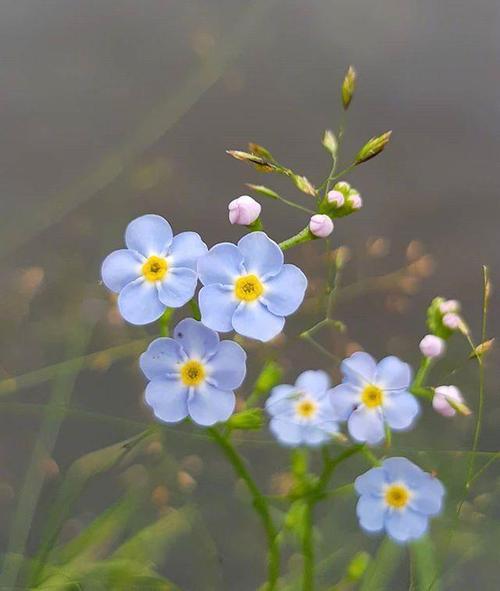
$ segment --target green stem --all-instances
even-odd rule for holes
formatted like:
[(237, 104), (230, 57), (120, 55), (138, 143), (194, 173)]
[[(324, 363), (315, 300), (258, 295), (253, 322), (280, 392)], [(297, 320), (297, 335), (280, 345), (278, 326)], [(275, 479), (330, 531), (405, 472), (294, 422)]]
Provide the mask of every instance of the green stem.
[(411, 386), (411, 390), (415, 389), (416, 390), (422, 388), (432, 364), (432, 359), (428, 357), (423, 357), (419, 368)]
[(266, 536), (268, 548), (268, 579), (265, 591), (275, 591), (279, 575), (280, 561), (279, 547), (277, 537), (277, 531), (272, 520), (267, 500), (261, 492), (247, 469), (243, 460), (234, 447), (228, 438), (224, 437), (216, 428), (212, 427), (207, 429), (207, 431), (215, 442), (221, 449), (225, 456), (231, 464), (235, 472), (245, 483), (253, 499), (253, 505), (263, 524)]
[(285, 240), (279, 244), (280, 248), (284, 251), (289, 249), (299, 244), (310, 241), (317, 238), (310, 232), (308, 225), (305, 228), (295, 235)]
[(174, 308), (166, 308), (165, 312), (162, 315), (159, 320), (159, 331), (161, 337), (168, 337), (169, 333), (170, 322), (172, 318), (174, 312)]
[(201, 314), (200, 309), (196, 300), (194, 299), (195, 298), (191, 299), (189, 303), (190, 305), (193, 317), (196, 320), (201, 320)]
[(302, 587), (303, 591), (314, 591), (314, 551), (313, 528), (313, 503), (309, 499), (305, 504), (303, 518), (302, 552), (303, 560), (303, 572)]

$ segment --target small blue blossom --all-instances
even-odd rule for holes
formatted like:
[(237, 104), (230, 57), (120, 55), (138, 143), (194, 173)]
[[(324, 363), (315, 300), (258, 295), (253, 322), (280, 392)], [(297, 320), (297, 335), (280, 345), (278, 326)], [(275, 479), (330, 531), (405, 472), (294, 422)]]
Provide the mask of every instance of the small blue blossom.
[(311, 446), (319, 446), (329, 441), (338, 431), (338, 424), (331, 405), (328, 393), (330, 382), (329, 377), (324, 371), (304, 371), (293, 385), (282, 384), (273, 388), (270, 396), (266, 402), (266, 410), (271, 417), (270, 428), (274, 435), (282, 444), (293, 447), (302, 445)]
[(405, 458), (396, 457), (385, 460), (380, 467), (373, 468), (358, 477), (355, 481), (355, 489), (360, 497), (357, 504), (357, 514), (361, 527), (366, 531), (372, 533), (384, 531), (396, 542), (405, 543), (419, 538), (427, 532), (429, 518), (440, 513), (445, 489), (440, 481)]
[(104, 284), (112, 291), (118, 293), (118, 308), (124, 319), (133, 324), (141, 325), (153, 322), (161, 316), (167, 307), (176, 308), (181, 307), (193, 297), (197, 282), (197, 260), (209, 250), (198, 234), (191, 232), (184, 232), (174, 236), (170, 225), (162, 216), (149, 214), (133, 220), (126, 229), (125, 238), (127, 249), (116, 250), (107, 256), (102, 265), (101, 273)]
[(263, 232), (253, 232), (242, 237), (237, 245), (230, 243), (217, 244), (204, 256), (198, 260), (198, 270), (200, 279), (204, 286), (199, 293), (199, 302), (203, 324), (220, 332), (235, 331), (242, 335), (267, 342), (282, 331), (285, 321), (285, 317), (295, 312), (302, 302), (307, 285), (307, 279), (300, 269), (293, 265), (284, 263), (283, 253), (279, 246)]
[(368, 354), (363, 352), (356, 352), (341, 363), (343, 382), (330, 391), (332, 405), (341, 420), (346, 420), (349, 433), (355, 440), (372, 444), (380, 443), (385, 437), (385, 424), (395, 431), (407, 430), (412, 426), (419, 413), (419, 403), (409, 391), (412, 375), (411, 367), (393, 355), (385, 358), (378, 363)]
[(234, 341), (220, 341), (218, 334), (194, 319), (188, 318), (181, 321), (174, 330), (174, 338), (157, 338), (140, 357), (140, 366), (146, 377), (150, 381), (146, 388), (145, 399), (157, 418), (168, 423), (177, 423), (188, 416), (199, 425), (208, 426), (227, 420), (234, 411), (235, 403), (234, 390), (242, 384), (246, 373), (246, 352)]

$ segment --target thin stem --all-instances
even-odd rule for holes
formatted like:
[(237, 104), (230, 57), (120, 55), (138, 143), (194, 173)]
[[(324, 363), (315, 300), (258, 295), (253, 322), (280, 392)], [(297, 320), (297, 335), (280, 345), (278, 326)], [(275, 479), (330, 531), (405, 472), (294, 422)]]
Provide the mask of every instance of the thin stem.
[(303, 516), (302, 548), (303, 564), (303, 572), (302, 587), (303, 591), (314, 591), (314, 551), (313, 528), (313, 503), (310, 501), (306, 501)]
[(285, 240), (279, 244), (280, 248), (284, 251), (289, 249), (299, 244), (310, 241), (317, 238), (310, 232), (308, 225), (305, 228), (295, 235)]
[(161, 337), (168, 337), (169, 333), (170, 322), (172, 318), (174, 312), (174, 308), (166, 308), (165, 312), (162, 315), (159, 320), (159, 331)]
[(423, 357), (418, 370), (411, 386), (411, 390), (413, 391), (413, 389), (417, 390), (423, 387), (424, 384), (432, 364), (432, 359), (428, 357)]
[(310, 214), (314, 214), (317, 213), (313, 210), (301, 205), (287, 199), (279, 195), (278, 194), (275, 198), (275, 199), (293, 208), (306, 212)]
[(214, 441), (221, 449), (225, 456), (231, 464), (235, 472), (245, 483), (253, 499), (253, 506), (260, 517), (265, 531), (268, 548), (268, 578), (266, 591), (275, 591), (279, 575), (280, 561), (279, 547), (277, 537), (277, 531), (271, 517), (268, 503), (266, 498), (261, 492), (245, 465), (243, 460), (228, 438), (223, 436), (216, 428), (211, 427), (206, 430)]

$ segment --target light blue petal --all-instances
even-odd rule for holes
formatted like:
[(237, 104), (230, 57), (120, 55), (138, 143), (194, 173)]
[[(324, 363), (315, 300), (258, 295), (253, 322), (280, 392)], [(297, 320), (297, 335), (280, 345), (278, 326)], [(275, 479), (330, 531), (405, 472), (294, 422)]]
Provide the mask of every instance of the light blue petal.
[(436, 515), (440, 513), (442, 509), (443, 501), (445, 490), (441, 482), (430, 474), (425, 474), (425, 478), (422, 484), (414, 491), (410, 500), (410, 507), (416, 511), (424, 514), (425, 515)]
[(273, 314), (259, 301), (249, 303), (241, 302), (234, 312), (232, 320), (233, 327), (235, 331), (242, 335), (265, 342), (270, 340), (279, 334), (283, 329), (285, 322), (284, 318)]
[(150, 344), (148, 348), (140, 357), (140, 366), (147, 379), (152, 380), (158, 377), (164, 377), (168, 375), (177, 374), (180, 366), (184, 362), (184, 357), (180, 345), (171, 338), (157, 338)]
[(284, 416), (291, 418), (294, 414), (294, 407), (297, 397), (296, 387), (291, 385), (283, 384), (272, 388), (270, 397), (266, 400), (265, 407), (268, 413), (272, 416)]
[(356, 352), (348, 358), (343, 360), (340, 367), (345, 381), (355, 384), (362, 385), (368, 382), (373, 382), (375, 378), (377, 365), (373, 357), (364, 352)]
[(270, 422), (270, 430), (277, 440), (283, 445), (293, 447), (300, 445), (302, 438), (302, 430), (301, 426), (290, 421), (277, 418), (273, 418)]
[(356, 511), (360, 525), (365, 531), (372, 533), (381, 531), (384, 527), (385, 507), (382, 498), (378, 498), (370, 495), (364, 495), (359, 498), (356, 508)]
[(180, 233), (174, 237), (168, 251), (169, 263), (174, 267), (179, 267), (188, 268), (196, 272), (198, 259), (208, 253), (207, 245), (203, 242), (201, 238), (197, 233), (188, 231)]
[(328, 374), (321, 370), (308, 370), (299, 375), (295, 383), (297, 390), (314, 395), (316, 398), (320, 398), (326, 394), (326, 392), (330, 385), (330, 378)]
[(304, 299), (305, 291), (307, 287), (307, 278), (299, 268), (290, 264), (285, 264), (278, 273), (265, 282), (265, 291), (261, 300), (272, 313), (281, 316), (287, 316), (296, 311)]
[(196, 272), (188, 268), (171, 268), (163, 281), (157, 283), (159, 298), (166, 307), (175, 308), (181, 307), (187, 303), (193, 296), (197, 285), (197, 276)]
[(189, 358), (199, 359), (202, 360), (215, 353), (219, 345), (219, 337), (217, 333), (204, 325), (202, 323), (191, 318), (186, 318), (178, 323), (174, 330), (173, 337), (181, 346)]
[(197, 266), (200, 279), (203, 285), (220, 284), (233, 286), (237, 277), (245, 273), (243, 265), (243, 256), (237, 246), (231, 243), (221, 243), (212, 247), (207, 254), (199, 258)]
[(331, 440), (332, 435), (330, 434), (333, 433), (317, 425), (303, 425), (302, 428), (302, 443), (308, 446), (312, 447), (316, 447), (325, 443)]
[(381, 442), (385, 438), (384, 424), (382, 414), (377, 410), (372, 410), (362, 406), (356, 409), (350, 416), (347, 424), (349, 433), (356, 441), (363, 442), (373, 445)]
[(139, 254), (127, 249), (121, 249), (110, 253), (104, 260), (102, 264), (101, 271), (102, 279), (107, 288), (117, 293), (126, 285), (140, 277), (143, 263)]
[(188, 414), (187, 400), (188, 398), (188, 390), (178, 379), (156, 378), (147, 385), (145, 393), (145, 399), (149, 406), (151, 406), (156, 417), (165, 422), (171, 423), (178, 422), (185, 418)]
[(420, 407), (418, 402), (414, 396), (407, 392), (403, 392), (384, 396), (383, 413), (386, 421), (391, 428), (395, 430), (406, 430), (412, 426), (420, 411)]
[(153, 214), (148, 214), (135, 219), (127, 227), (125, 235), (125, 241), (128, 248), (136, 251), (146, 257), (153, 255), (165, 255), (172, 241), (173, 233), (170, 224), (161, 216)]
[(355, 489), (359, 495), (363, 495), (382, 496), (384, 487), (387, 483), (386, 474), (385, 470), (381, 467), (375, 467), (357, 477), (354, 482)]
[(390, 356), (381, 360), (378, 364), (376, 370), (376, 376), (375, 380), (377, 384), (388, 390), (404, 390), (409, 387), (412, 377), (412, 371), (410, 366), (394, 356)]
[(358, 387), (350, 383), (343, 383), (329, 390), (328, 392), (333, 410), (339, 420), (347, 420), (360, 402), (360, 391)]
[(247, 355), (241, 346), (234, 342), (225, 340), (220, 343), (215, 353), (209, 360), (207, 364), (207, 380), (216, 387), (223, 390), (234, 390), (242, 384), (246, 373), (246, 363)]
[(188, 406), (189, 414), (195, 423), (204, 426), (210, 426), (218, 422), (226, 421), (233, 413), (235, 406), (235, 397), (234, 392), (220, 390), (206, 383), (199, 388), (194, 389), (190, 394), (188, 401)]
[(405, 543), (419, 538), (426, 533), (428, 525), (428, 518), (420, 513), (417, 513), (408, 508), (403, 510), (389, 511), (386, 513), (385, 522), (386, 531), (393, 540), (399, 543)]
[(238, 305), (238, 301), (234, 298), (232, 288), (224, 287), (221, 285), (215, 284), (203, 287), (200, 291), (199, 296), (199, 304), (202, 321), (205, 325), (220, 332), (228, 332), (233, 330), (232, 319), (234, 313)]
[(267, 278), (275, 275), (282, 269), (284, 258), (283, 253), (280, 247), (263, 232), (252, 232), (242, 237), (238, 243), (238, 247), (244, 258), (244, 264), (247, 272), (255, 274), (260, 277)]
[(395, 482), (400, 481), (404, 483), (412, 490), (416, 490), (426, 482), (426, 473), (413, 463), (404, 457), (393, 457), (385, 460), (382, 466), (386, 472), (387, 476), (389, 482)]
[(139, 325), (147, 324), (155, 321), (162, 315), (166, 307), (159, 299), (156, 284), (146, 281), (142, 277), (126, 285), (121, 291), (118, 297), (118, 304), (119, 310), (124, 319), (132, 324)]

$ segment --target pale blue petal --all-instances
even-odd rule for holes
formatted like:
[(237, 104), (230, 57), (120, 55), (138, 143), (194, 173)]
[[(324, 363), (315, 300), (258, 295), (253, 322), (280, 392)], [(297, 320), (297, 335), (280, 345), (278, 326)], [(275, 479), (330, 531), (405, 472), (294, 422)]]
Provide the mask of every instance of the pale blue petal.
[(259, 301), (249, 303), (241, 302), (234, 312), (232, 320), (233, 327), (235, 331), (242, 335), (265, 342), (275, 337), (282, 331), (285, 322), (284, 318), (273, 314)]
[(383, 461), (383, 467), (386, 472), (389, 482), (395, 482), (400, 481), (406, 484), (411, 490), (415, 490), (421, 486), (426, 480), (426, 473), (417, 466), (407, 459), (403, 457), (393, 457)]
[(281, 416), (292, 417), (294, 414), (294, 405), (297, 399), (297, 391), (295, 386), (284, 384), (272, 388), (270, 397), (266, 400), (265, 407), (268, 413), (272, 416)]
[(405, 543), (419, 538), (426, 533), (428, 525), (428, 518), (420, 513), (417, 513), (408, 508), (404, 510), (388, 511), (385, 518), (385, 525), (388, 535), (395, 541), (399, 543)]
[(202, 360), (215, 353), (219, 345), (219, 337), (217, 333), (204, 325), (200, 322), (191, 318), (186, 318), (178, 323), (174, 330), (173, 337), (181, 346), (189, 358), (193, 358)]
[(321, 370), (308, 370), (299, 375), (295, 383), (297, 390), (314, 395), (316, 398), (320, 398), (327, 393), (326, 392), (330, 385), (330, 378), (328, 374)]
[(172, 241), (173, 235), (172, 229), (169, 223), (163, 217), (153, 214), (148, 214), (135, 219), (127, 227), (125, 235), (125, 241), (128, 248), (136, 251), (146, 257), (153, 255), (165, 255)]
[(425, 478), (419, 488), (414, 491), (410, 500), (410, 504), (411, 508), (418, 512), (428, 515), (436, 515), (441, 512), (445, 490), (441, 482), (430, 474), (425, 474)]
[(169, 262), (171, 266), (188, 268), (197, 272), (197, 263), (199, 258), (208, 253), (208, 248), (197, 233), (188, 231), (180, 233), (174, 237), (168, 251)]
[(283, 253), (280, 247), (263, 232), (252, 232), (242, 237), (238, 243), (238, 247), (244, 258), (244, 263), (246, 270), (249, 274), (253, 273), (260, 277), (268, 277), (276, 275), (282, 269), (284, 258)]
[(373, 533), (381, 531), (384, 527), (385, 508), (382, 498), (378, 498), (370, 495), (364, 495), (359, 498), (356, 508), (356, 511), (359, 521), (361, 527), (366, 531)]
[(284, 445), (293, 447), (297, 446), (301, 443), (302, 437), (301, 430), (302, 432), (301, 426), (291, 421), (278, 418), (273, 418), (270, 422), (270, 430), (277, 440)]
[(159, 298), (167, 307), (174, 308), (182, 307), (193, 297), (197, 283), (197, 276), (196, 272), (188, 268), (170, 268), (164, 280), (157, 283)]
[(398, 430), (404, 430), (410, 428), (419, 414), (420, 410), (419, 404), (414, 396), (407, 392), (403, 392), (384, 396), (383, 413), (386, 421), (391, 429)]
[(118, 307), (121, 314), (126, 321), (136, 325), (144, 325), (155, 321), (162, 315), (166, 307), (159, 299), (157, 289), (154, 283), (146, 281), (142, 278), (139, 278), (125, 286), (121, 291), (118, 297)]
[(188, 389), (178, 379), (156, 378), (147, 385), (145, 393), (145, 401), (151, 406), (156, 417), (165, 422), (178, 422), (185, 418), (188, 414), (187, 400), (188, 398)]
[(302, 425), (302, 443), (309, 446), (314, 447), (318, 446), (327, 442), (331, 440), (331, 433), (317, 425)]
[(379, 443), (384, 439), (385, 435), (383, 418), (381, 414), (378, 410), (372, 410), (362, 406), (354, 411), (350, 416), (347, 423), (349, 434), (356, 440), (360, 442), (365, 442), (372, 445)]
[(107, 287), (114, 292), (118, 292), (129, 283), (135, 280), (140, 276), (143, 262), (139, 254), (127, 249), (121, 249), (110, 253), (104, 260), (102, 264), (101, 271), (102, 280)]
[(170, 338), (157, 338), (150, 344), (148, 348), (140, 357), (140, 366), (147, 379), (152, 380), (156, 378), (178, 373), (180, 366), (185, 360), (181, 347), (177, 342)]
[(233, 330), (232, 319), (234, 313), (239, 303), (234, 297), (232, 288), (224, 287), (221, 285), (215, 284), (203, 287), (199, 293), (199, 304), (202, 321), (205, 325), (220, 332), (228, 332)]
[(385, 485), (387, 484), (386, 473), (382, 467), (375, 467), (362, 474), (355, 479), (354, 484), (356, 490), (358, 494), (363, 495), (381, 496)]
[(195, 423), (204, 426), (210, 426), (218, 422), (226, 421), (233, 413), (235, 406), (235, 397), (234, 392), (220, 390), (206, 383), (191, 392), (188, 401), (189, 414)]
[(223, 390), (234, 390), (242, 384), (246, 373), (246, 361), (247, 355), (241, 346), (232, 341), (221, 341), (214, 355), (209, 360), (207, 364), (207, 380), (216, 387)]
[(343, 360), (340, 367), (345, 380), (354, 384), (362, 385), (368, 382), (373, 382), (375, 378), (377, 365), (373, 357), (364, 352), (356, 352), (348, 358)]
[(236, 278), (245, 273), (243, 265), (243, 256), (237, 246), (231, 243), (221, 243), (212, 247), (207, 254), (199, 258), (197, 266), (200, 279), (203, 285), (220, 284), (233, 286)]
[(328, 392), (333, 410), (339, 420), (347, 420), (360, 402), (360, 391), (358, 387), (350, 383), (343, 383), (329, 390)]
[(269, 279), (265, 282), (265, 291), (261, 300), (272, 313), (281, 316), (286, 316), (291, 314), (296, 311), (304, 299), (305, 291), (307, 287), (307, 278), (299, 268), (290, 264), (285, 264), (277, 274)]
[(376, 383), (385, 389), (390, 390), (404, 390), (409, 387), (412, 377), (412, 372), (411, 368), (408, 364), (403, 362), (398, 358), (394, 356), (390, 356), (381, 360), (378, 364), (376, 370)]

